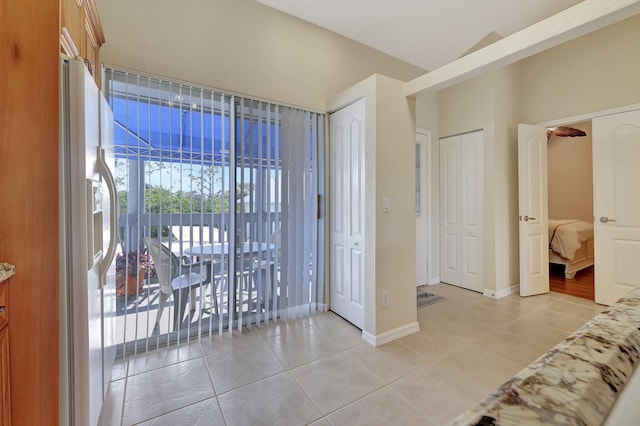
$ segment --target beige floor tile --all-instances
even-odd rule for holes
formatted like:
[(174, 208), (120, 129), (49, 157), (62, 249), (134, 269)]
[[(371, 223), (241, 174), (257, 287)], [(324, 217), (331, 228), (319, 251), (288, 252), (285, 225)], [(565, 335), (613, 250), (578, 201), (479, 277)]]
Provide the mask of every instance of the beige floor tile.
[(205, 355), (216, 352), (242, 348), (248, 345), (252, 345), (262, 340), (260, 333), (256, 327), (251, 330), (243, 329), (242, 333), (234, 329), (232, 334), (225, 330), (222, 334), (218, 334), (218, 330), (210, 336), (208, 335), (201, 337), (199, 342), (202, 349), (202, 353)]
[(354, 401), (359, 398), (383, 386), (383, 381), (377, 377), (346, 352), (340, 352), (291, 370), (290, 373), (309, 396), (323, 414), (327, 414)]
[(321, 314), (314, 317), (313, 328), (325, 337), (329, 339), (342, 350), (362, 343), (362, 331), (344, 319), (332, 313), (327, 313), (325, 314)]
[(545, 345), (541, 345), (522, 338), (517, 335), (504, 331), (497, 331), (474, 341), (475, 344), (513, 362), (523, 368), (531, 363), (548, 351), (549, 347)]
[(103, 403), (97, 426), (117, 426), (121, 424), (123, 404), (125, 391), (125, 379), (110, 382), (106, 397)]
[(347, 353), (363, 365), (386, 383), (388, 383), (404, 375), (423, 367), (433, 361), (427, 355), (417, 352), (402, 344), (397, 342), (391, 342), (378, 347), (374, 347), (366, 343), (363, 343), (348, 350)]
[(201, 426), (224, 426), (225, 424), (223, 417), (216, 398), (212, 397), (204, 401), (187, 406), (177, 410), (139, 424), (142, 426), (174, 426), (178, 425)]
[(202, 356), (202, 351), (197, 340), (151, 351), (129, 358), (128, 376), (130, 376), (184, 361), (197, 358)]
[(128, 360), (119, 359), (115, 361), (113, 366), (110, 380), (112, 381), (119, 380), (128, 376)]
[(431, 305), (425, 306), (417, 309), (417, 318), (418, 322), (423, 323), (427, 323), (435, 321), (445, 312), (464, 312), (466, 308), (467, 304), (462, 304), (458, 302), (447, 300)]
[(205, 357), (214, 386), (217, 395), (228, 391), (254, 382), (276, 374), (285, 371), (281, 363), (264, 342), (260, 341), (253, 344), (229, 350), (216, 352), (209, 354)]
[(517, 364), (476, 345), (472, 344), (468, 344), (458, 351), (441, 360), (437, 361), (436, 364), (448, 368), (457, 374), (466, 378), (469, 382), (473, 382), (486, 389), (492, 391), (521, 370), (524, 366)]
[(335, 313), (331, 311), (325, 312), (319, 312), (315, 315), (309, 318), (310, 324), (315, 327), (321, 328), (324, 326), (329, 327), (338, 326), (346, 324), (350, 324), (345, 319)]
[(438, 424), (445, 424), (463, 412), (472, 405), (486, 396), (487, 390), (482, 388), (471, 382), (467, 378), (435, 363), (423, 368), (400, 379), (389, 386), (412, 405), (420, 410), (430, 419)]
[(450, 300), (466, 303), (472, 303), (478, 300), (484, 296), (480, 293), (458, 287), (451, 285), (442, 283), (437, 285), (429, 286), (428, 288), (430, 292), (444, 297)]
[(129, 425), (144, 421), (214, 396), (214, 390), (203, 358), (199, 358), (182, 362), (132, 376), (127, 379), (124, 407), (124, 424)]
[(473, 317), (470, 310), (459, 312), (452, 311), (442, 313), (437, 319), (433, 319), (429, 325), (439, 328), (442, 332), (464, 339), (474, 339), (487, 334), (493, 331), (495, 327), (481, 319), (478, 320), (477, 315)]
[(218, 397), (224, 418), (229, 426), (244, 425), (276, 424), (281, 425), (304, 425), (321, 418), (321, 414), (313, 403), (288, 373), (282, 373), (224, 394)]
[(543, 346), (548, 350), (566, 338), (570, 334), (568, 331), (549, 326), (531, 317), (523, 317), (501, 328), (502, 330)]
[(396, 342), (404, 345), (417, 352), (433, 360), (437, 360), (447, 356), (461, 348), (465, 344), (464, 340), (442, 331), (438, 328), (425, 325), (421, 325), (421, 331), (402, 338)]
[(576, 303), (572, 300), (562, 299), (556, 301), (550, 305), (547, 309), (553, 310), (559, 312), (579, 318), (585, 322), (591, 319), (602, 311), (603, 307), (594, 303), (591, 305)]
[(523, 298), (518, 295), (512, 295), (499, 299), (495, 299), (486, 297), (481, 301), (474, 303), (475, 306), (481, 305), (489, 309), (493, 309), (510, 314), (515, 316), (519, 316), (533, 312), (541, 308), (534, 304), (528, 303)]
[(519, 318), (524, 319), (531, 320), (538, 323), (560, 329), (568, 333), (572, 333), (580, 327), (586, 322), (586, 319), (582, 319), (574, 316), (565, 314), (555, 310), (544, 308)]
[(437, 425), (422, 412), (411, 405), (390, 388), (383, 388), (329, 415), (328, 418), (332, 425), (337, 426), (363, 425), (374, 426), (399, 425), (408, 426), (412, 425), (421, 426)]
[(476, 303), (469, 306), (469, 308), (464, 316), (466, 320), (476, 323), (490, 326), (493, 328), (507, 324), (517, 319), (518, 315), (512, 314), (481, 303)]
[(563, 293), (561, 293), (553, 291), (549, 291), (549, 293), (542, 294), (555, 299), (560, 299), (564, 297), (566, 295)]
[(537, 295), (532, 296), (520, 297), (521, 301), (537, 307), (539, 308), (543, 308), (548, 306), (555, 301), (563, 297), (558, 293), (549, 293), (545, 294)]
[(331, 426), (331, 423), (324, 417), (320, 419), (309, 424), (309, 426)]
[(312, 327), (295, 330), (289, 333), (279, 335), (265, 340), (265, 342), (276, 355), (286, 368), (290, 369), (339, 351), (343, 348), (335, 344), (330, 338), (326, 337)]
[(311, 326), (311, 320), (308, 318), (299, 318), (297, 319), (291, 319), (287, 321), (270, 321), (268, 325), (263, 324), (259, 327), (254, 327), (255, 331), (262, 339), (266, 339), (298, 329), (303, 328), (307, 328)]
[(330, 311), (308, 318), (275, 322), (238, 333), (206, 336), (191, 343), (150, 352), (117, 362), (112, 374), (113, 380), (101, 414), (100, 426), (126, 424), (146, 421), (145, 425), (202, 424), (292, 424), (397, 424), (440, 424), (448, 422), (493, 391), (502, 383), (578, 328), (588, 319), (606, 308), (585, 300), (557, 293), (526, 297), (513, 295), (497, 300), (454, 286), (440, 284), (429, 288), (434, 293), (444, 296), (447, 300), (418, 310), (419, 332), (378, 348), (362, 343), (360, 330)]

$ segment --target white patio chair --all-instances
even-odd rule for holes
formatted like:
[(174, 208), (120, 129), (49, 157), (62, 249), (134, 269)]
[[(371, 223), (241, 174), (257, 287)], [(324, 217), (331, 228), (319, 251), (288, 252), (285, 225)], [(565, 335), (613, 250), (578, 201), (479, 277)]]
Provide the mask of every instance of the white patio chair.
[(166, 302), (171, 294), (173, 294), (175, 305), (173, 331), (178, 330), (179, 326), (183, 319), (187, 301), (187, 296), (190, 295), (190, 307), (192, 312), (196, 307), (195, 295), (195, 288), (204, 283), (204, 277), (195, 271), (200, 269), (195, 265), (183, 265), (175, 254), (157, 240), (145, 236), (144, 241), (148, 249), (156, 269), (160, 286), (160, 291), (158, 309), (156, 320), (156, 327), (159, 324)]

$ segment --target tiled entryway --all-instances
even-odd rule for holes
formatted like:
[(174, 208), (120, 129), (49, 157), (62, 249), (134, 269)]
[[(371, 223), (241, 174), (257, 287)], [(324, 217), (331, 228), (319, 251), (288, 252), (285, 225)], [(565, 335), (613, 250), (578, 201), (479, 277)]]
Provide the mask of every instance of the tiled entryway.
[(446, 301), (418, 309), (421, 331), (375, 349), (360, 339), (360, 331), (333, 313), (323, 313), (311, 318), (257, 328), (240, 334), (216, 336), (130, 358), (117, 363), (99, 425), (244, 425), (291, 424), (338, 425), (375, 424), (430, 425), (445, 424), (500, 385), (605, 308), (587, 300), (557, 293), (526, 298), (514, 295), (498, 300), (451, 286), (441, 284), (430, 287), (432, 292), (446, 297)]

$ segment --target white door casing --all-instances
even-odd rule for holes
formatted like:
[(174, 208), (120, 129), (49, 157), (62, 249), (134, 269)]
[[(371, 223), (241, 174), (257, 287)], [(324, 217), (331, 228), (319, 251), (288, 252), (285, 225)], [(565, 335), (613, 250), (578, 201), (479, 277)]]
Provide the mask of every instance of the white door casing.
[(483, 291), (483, 131), (479, 131), (440, 139), (440, 172), (441, 218), (441, 281), (479, 292)]
[(527, 296), (545, 293), (549, 293), (548, 236), (548, 197), (547, 174), (547, 140), (545, 127), (522, 124), (518, 124), (518, 177), (519, 199), (519, 238), (520, 260), (520, 296)]
[(365, 142), (365, 99), (362, 99), (330, 115), (330, 164), (331, 206), (330, 210), (331, 224), (331, 310), (362, 329), (364, 325), (364, 234), (365, 172), (364, 168)]
[(592, 123), (594, 168), (595, 252), (596, 265), (595, 272), (595, 303), (611, 305), (626, 294), (631, 288), (640, 285), (640, 110), (594, 118)]
[(419, 175), (416, 176), (416, 183), (420, 185), (420, 199), (415, 201), (420, 208), (416, 216), (416, 286), (430, 284), (431, 266), (430, 256), (431, 256), (430, 244), (432, 237), (430, 226), (431, 222), (430, 203), (430, 184), (429, 173), (431, 173), (430, 154), (431, 149), (430, 144), (430, 132), (422, 130), (416, 133), (416, 154), (417, 156), (416, 161), (419, 166)]

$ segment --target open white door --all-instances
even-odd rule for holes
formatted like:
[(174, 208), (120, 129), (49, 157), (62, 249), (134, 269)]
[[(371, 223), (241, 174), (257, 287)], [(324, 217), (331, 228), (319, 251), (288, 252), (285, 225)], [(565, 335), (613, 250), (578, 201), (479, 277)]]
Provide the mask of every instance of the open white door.
[(640, 110), (594, 118), (592, 123), (593, 141), (594, 174), (595, 246), (595, 258), (597, 262), (595, 270), (595, 303), (611, 305), (626, 294), (631, 288), (640, 285)]
[(519, 195), (519, 237), (520, 259), (520, 296), (527, 296), (545, 293), (549, 293), (548, 240), (548, 197), (547, 174), (547, 146), (546, 127), (518, 124), (518, 173)]

